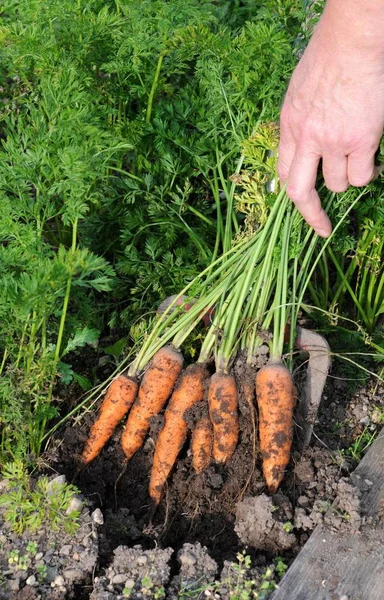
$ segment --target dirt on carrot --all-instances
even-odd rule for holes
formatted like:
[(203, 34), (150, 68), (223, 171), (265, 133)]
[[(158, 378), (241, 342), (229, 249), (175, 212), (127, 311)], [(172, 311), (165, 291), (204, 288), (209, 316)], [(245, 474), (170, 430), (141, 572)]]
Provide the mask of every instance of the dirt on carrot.
[(138, 382), (122, 374), (113, 380), (108, 389), (100, 409), (98, 417), (92, 426), (81, 456), (81, 464), (85, 466), (95, 459), (112, 435), (118, 424), (129, 411), (136, 397), (138, 386)]
[(164, 426), (159, 435), (156, 443), (150, 480), (149, 493), (156, 505), (160, 502), (167, 479), (187, 438), (187, 425), (185, 417), (187, 411), (204, 398), (205, 384), (208, 377), (208, 372), (206, 366), (200, 363), (195, 363), (187, 367), (180, 377), (164, 415)]
[(193, 432), (191, 445), (192, 457), (192, 465), (196, 474), (200, 474), (209, 467), (211, 461), (213, 436), (212, 431), (212, 425), (209, 417), (201, 417), (198, 421)]
[(268, 490), (271, 494), (276, 492), (284, 476), (289, 461), (293, 437), (293, 413), (296, 401), (296, 391), (290, 371), (281, 364), (269, 364), (258, 371), (256, 378), (256, 393), (259, 416), (259, 442), (262, 459), (262, 467)]
[(121, 439), (121, 445), (127, 461), (131, 459), (132, 457), (142, 445), (149, 429), (151, 418), (159, 413), (170, 396), (182, 369), (183, 363), (183, 357), (179, 351), (170, 346), (165, 346), (158, 351), (153, 358), (151, 363), (143, 377), (139, 389), (137, 398), (131, 410), (124, 430)]
[(233, 453), (237, 445), (239, 432), (238, 411), (238, 395), (235, 377), (229, 374), (225, 374), (215, 373), (211, 378), (208, 393), (209, 412), (211, 421), (213, 426), (213, 459), (218, 463), (226, 463)]

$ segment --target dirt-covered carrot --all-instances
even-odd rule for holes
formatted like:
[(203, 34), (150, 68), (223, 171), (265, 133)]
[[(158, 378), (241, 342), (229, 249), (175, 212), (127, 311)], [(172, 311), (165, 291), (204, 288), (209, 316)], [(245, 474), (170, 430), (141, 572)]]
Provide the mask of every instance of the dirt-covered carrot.
[(204, 398), (205, 384), (208, 374), (204, 364), (197, 363), (187, 367), (180, 377), (176, 388), (173, 393), (169, 404), (165, 412), (165, 419), (164, 426), (159, 435), (156, 444), (151, 475), (149, 491), (151, 497), (157, 505), (161, 498), (166, 481), (173, 467), (177, 457), (187, 437), (187, 425), (185, 417), (187, 411)]
[(183, 358), (180, 352), (171, 346), (163, 346), (154, 356), (150, 365), (146, 371), (141, 382), (137, 398), (131, 410), (124, 430), (121, 439), (121, 444), (127, 461), (131, 458), (142, 445), (149, 429), (150, 425), (150, 419), (161, 411), (165, 403), (172, 393), (173, 389), (182, 369), (183, 363)]
[(164, 425), (157, 438), (153, 460), (149, 489), (150, 496), (156, 504), (160, 502), (166, 481), (185, 442), (187, 435), (187, 425), (185, 417), (187, 411), (204, 398), (205, 382), (208, 376), (206, 365), (199, 363), (195, 363), (187, 367), (180, 377), (164, 415)]
[(99, 416), (92, 426), (87, 440), (81, 456), (81, 461), (84, 466), (90, 463), (100, 452), (112, 435), (119, 422), (128, 412), (135, 400), (138, 387), (138, 383), (133, 379), (122, 374), (113, 380), (109, 387), (99, 412)]
[(285, 470), (289, 462), (293, 433), (293, 414), (296, 397), (295, 388), (290, 371), (281, 364), (269, 364), (259, 370), (256, 377), (256, 392), (259, 415), (259, 439), (263, 472), (269, 493), (275, 493), (284, 477)]
[(213, 459), (219, 463), (226, 463), (233, 453), (237, 445), (239, 432), (238, 411), (238, 394), (234, 376), (230, 374), (215, 373), (211, 378), (208, 393), (209, 412), (211, 421), (213, 426)]
[(192, 453), (192, 465), (195, 472), (199, 474), (208, 468), (211, 460), (213, 435), (212, 437), (212, 426), (209, 417), (201, 417), (198, 421), (193, 431), (191, 447)]

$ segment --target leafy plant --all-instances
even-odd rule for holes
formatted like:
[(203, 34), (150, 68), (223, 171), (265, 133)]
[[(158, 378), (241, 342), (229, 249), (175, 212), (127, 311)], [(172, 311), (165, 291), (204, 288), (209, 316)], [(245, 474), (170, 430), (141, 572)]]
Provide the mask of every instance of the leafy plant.
[(2, 475), (8, 481), (8, 490), (1, 495), (0, 505), (6, 508), (4, 515), (11, 528), (19, 534), (27, 530), (35, 532), (44, 524), (48, 524), (51, 529), (55, 531), (62, 529), (68, 533), (74, 533), (79, 526), (78, 519), (80, 513), (76, 510), (68, 513), (67, 509), (71, 500), (78, 491), (72, 484), (52, 485), (51, 493), (47, 494), (49, 481), (47, 477), (40, 477), (34, 485), (31, 481), (27, 469), (21, 460), (3, 465)]
[(350, 326), (356, 328), (367, 343), (383, 354), (383, 343), (379, 326), (384, 310), (384, 274), (382, 266), (384, 238), (383, 201), (380, 181), (369, 184), (361, 201), (356, 206), (352, 221), (346, 221), (343, 232), (336, 236), (319, 263), (317, 270), (309, 288), (313, 304), (322, 310), (324, 314), (328, 313), (333, 326), (337, 324), (342, 327)]
[(266, 568), (264, 572), (256, 576), (252, 569), (252, 561), (250, 556), (244, 551), (238, 553), (236, 557), (237, 562), (232, 564), (230, 572), (222, 581), (198, 585), (192, 589), (182, 587), (178, 594), (178, 599), (183, 600), (191, 599), (198, 600), (208, 597), (215, 597), (216, 590), (224, 590), (230, 600), (266, 600), (277, 587), (275, 579), (280, 579), (287, 569), (287, 566), (280, 557), (276, 557), (274, 564)]
[(58, 414), (60, 386), (76, 382), (85, 391), (94, 383), (71, 366), (71, 351), (94, 342), (96, 332), (118, 327), (120, 337), (129, 338), (128, 331), (143, 314), (152, 313), (161, 300), (183, 288), (223, 250), (228, 248), (241, 220), (235, 211), (234, 186), (229, 176), (241, 170), (240, 145), (261, 118), (276, 118), (286, 81), (295, 63), (295, 49), (303, 17), (300, 0), (257, 2), (126, 0), (106, 4), (105, 0), (53, 0), (44, 8), (39, 0), (3, 0), (0, 15), (0, 35), (3, 51), (2, 59), (0, 175), (0, 377), (0, 455), (2, 462), (27, 455), (32, 462), (41, 450), (47, 423)]

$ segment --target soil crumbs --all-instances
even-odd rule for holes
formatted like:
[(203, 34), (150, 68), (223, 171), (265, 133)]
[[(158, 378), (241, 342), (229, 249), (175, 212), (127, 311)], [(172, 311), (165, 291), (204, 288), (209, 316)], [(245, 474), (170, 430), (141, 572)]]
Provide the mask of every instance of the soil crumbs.
[[(240, 397), (240, 440), (233, 457), (224, 468), (214, 464), (202, 475), (192, 473), (189, 443), (182, 451), (163, 500), (156, 512), (152, 514), (148, 485), (153, 452), (157, 434), (162, 424), (161, 416), (153, 420), (151, 431), (143, 447), (122, 470), (123, 455), (119, 445), (120, 429), (97, 459), (78, 476), (75, 483), (82, 492), (81, 534), (56, 540), (48, 525), (34, 536), (28, 533), (17, 535), (6, 526), (0, 509), (0, 562), (2, 573), (0, 597), (12, 600), (61, 600), (72, 598), (97, 600), (159, 598), (200, 598), (211, 596), (218, 600), (226, 600), (247, 589), (250, 597), (267, 598), (275, 588), (275, 583), (297, 554), (317, 525), (330, 517), (326, 513), (338, 494), (347, 504), (334, 513), (334, 529), (346, 526), (340, 515), (345, 509), (353, 518), (353, 527), (360, 527), (359, 500), (348, 477), (358, 461), (345, 450), (356, 436), (375, 429), (384, 404), (382, 389), (364, 388), (351, 398), (344, 382), (329, 379), (311, 445), (301, 453), (293, 449), (291, 465), (278, 494), (266, 496), (255, 439), (255, 417), (250, 406)], [(95, 415), (88, 415), (81, 424), (70, 425), (48, 455), (51, 468), (72, 480), (77, 470), (77, 461)], [(24, 573), (9, 565), (10, 549), (19, 549), (21, 555), (30, 540), (36, 540), (39, 549)], [(206, 407), (188, 415), (190, 428)], [(241, 365), (236, 370), (239, 386), (246, 374)], [(84, 564), (84, 551), (88, 557)]]

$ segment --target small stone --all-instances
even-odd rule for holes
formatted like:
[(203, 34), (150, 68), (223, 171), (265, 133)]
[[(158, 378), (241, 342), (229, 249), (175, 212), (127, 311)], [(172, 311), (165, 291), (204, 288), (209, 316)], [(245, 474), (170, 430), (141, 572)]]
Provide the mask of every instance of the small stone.
[(54, 554), (54, 550), (53, 549), (49, 549), (44, 555), (43, 558), (44, 562), (49, 563), (52, 559)]
[(45, 579), (47, 582), (51, 582), (54, 581), (58, 574), (58, 567), (54, 566), (50, 566), (46, 568), (46, 574)]
[(58, 493), (58, 492), (66, 483), (66, 479), (65, 475), (60, 475), (48, 482), (47, 489), (47, 497), (50, 497)]
[(59, 552), (60, 555), (65, 556), (69, 556), (72, 552), (72, 545), (67, 544), (62, 546)]
[(372, 412), (371, 417), (371, 421), (376, 424), (378, 424), (382, 423), (383, 419), (383, 414), (381, 410), (376, 409)]
[(76, 552), (74, 552), (73, 557), (74, 560), (79, 560), (79, 558), (80, 558), (78, 553)]
[(44, 555), (44, 553), (42, 552), (38, 552), (35, 556), (35, 560), (38, 561), (42, 559)]
[(349, 600), (349, 597), (347, 595), (343, 595), (338, 599), (341, 600)]
[(136, 561), (138, 565), (146, 565), (148, 561), (147, 557), (144, 555), (140, 556), (139, 556)]
[(83, 509), (84, 503), (78, 496), (74, 496), (70, 501), (67, 508), (66, 513), (68, 515), (73, 512), (77, 511), (77, 512), (81, 513), (82, 509)]
[(368, 486), (370, 487), (374, 484), (373, 483), (372, 481), (368, 479), (364, 479), (364, 483)]
[(135, 581), (132, 579), (126, 579), (125, 582), (125, 587), (129, 589), (129, 590), (133, 589), (135, 585)]
[(219, 474), (212, 474), (212, 476), (210, 478), (210, 482), (211, 486), (215, 489), (219, 489), (223, 484), (223, 479), (221, 475)]
[(114, 584), (124, 584), (126, 581), (126, 574), (118, 574), (113, 577), (112, 582)]
[(190, 552), (184, 552), (179, 556), (179, 560), (182, 565), (189, 566), (196, 564), (197, 560), (195, 556)]
[(17, 579), (10, 580), (8, 583), (8, 585), (12, 591), (18, 591), (20, 588), (20, 581), (17, 577)]
[(63, 587), (65, 583), (64, 577), (62, 575), (57, 575), (52, 583), (55, 586), (59, 587)]
[(28, 577), (26, 581), (26, 585), (32, 586), (36, 585), (37, 581), (35, 575), (32, 575)]
[(297, 504), (302, 507), (307, 507), (309, 504), (309, 500), (307, 496), (302, 495), (301, 497), (300, 495), (297, 501)]
[(87, 548), (89, 545), (90, 541), (88, 536), (85, 536), (82, 541), (81, 543), (83, 547)]
[(94, 524), (95, 523), (97, 525), (103, 525), (104, 523), (104, 518), (102, 513), (100, 509), (98, 508), (91, 514), (91, 518)]
[(70, 581), (83, 580), (84, 578), (84, 572), (78, 569), (68, 569), (63, 571), (63, 577), (66, 579)]

